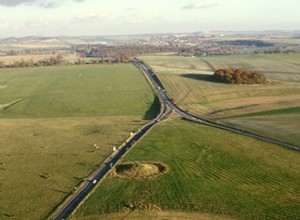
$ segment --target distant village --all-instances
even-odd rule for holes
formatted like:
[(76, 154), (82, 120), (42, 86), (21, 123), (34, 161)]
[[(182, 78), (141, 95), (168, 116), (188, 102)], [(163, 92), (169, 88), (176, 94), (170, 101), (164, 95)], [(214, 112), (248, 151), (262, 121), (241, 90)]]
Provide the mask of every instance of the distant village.
[[(137, 36), (115, 37), (111, 39), (108, 37), (42, 37), (6, 38), (0, 40), (0, 56), (33, 55), (54, 55), (51, 61), (43, 60), (30, 65), (50, 65), (62, 62), (64, 54), (74, 54), (80, 58), (75, 63), (95, 62), (110, 63), (110, 62), (119, 63), (130, 62), (133, 57), (144, 54), (166, 54), (182, 56), (195, 56), (199, 57), (217, 55), (229, 55), (273, 53), (293, 53), (300, 52), (300, 44), (290, 44), (292, 43), (282, 44), (275, 43), (264, 36), (270, 36), (269, 32), (265, 34), (260, 32), (256, 33), (240, 33), (236, 32), (224, 33), (207, 33), (198, 32), (189, 34), (153, 34)], [(298, 33), (289, 33), (283, 37), (290, 38), (299, 38)], [(84, 61), (85, 58), (97, 58), (93, 61)], [(277, 33), (281, 38), (283, 33)], [(275, 39), (277, 34), (273, 34)]]

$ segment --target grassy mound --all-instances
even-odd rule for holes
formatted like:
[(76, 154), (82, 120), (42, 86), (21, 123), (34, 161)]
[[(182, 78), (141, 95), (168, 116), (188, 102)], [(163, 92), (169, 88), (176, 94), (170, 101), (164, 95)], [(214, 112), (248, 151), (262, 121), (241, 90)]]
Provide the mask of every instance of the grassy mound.
[[(299, 152), (294, 151), (222, 130), (180, 120), (169, 119), (160, 123), (152, 129), (147, 134), (126, 156), (124, 163), (138, 160), (147, 161), (161, 160), (169, 166), (169, 172), (156, 178), (139, 181), (135, 179), (126, 179), (111, 175), (104, 179), (90, 197), (76, 210), (75, 219), (85, 219), (89, 216), (97, 216), (110, 213), (122, 213), (125, 205), (135, 211), (149, 204), (154, 204), (163, 211), (171, 211), (187, 213), (193, 212), (200, 215), (197, 219), (202, 219), (201, 215), (205, 213), (212, 215), (211, 219), (219, 219), (213, 216), (226, 216), (236, 219), (299, 219), (300, 213), (300, 173)], [(190, 219), (189, 216), (184, 216), (180, 219)], [(123, 219), (129, 219), (128, 215)], [(143, 215), (140, 219), (146, 219)], [(170, 217), (164, 219), (176, 219)]]
[(168, 169), (167, 165), (164, 164), (160, 162), (130, 162), (128, 163), (124, 163), (117, 166), (116, 167), (116, 174), (121, 177), (128, 178), (134, 178), (138, 179), (145, 178), (154, 177), (162, 174), (166, 172)]

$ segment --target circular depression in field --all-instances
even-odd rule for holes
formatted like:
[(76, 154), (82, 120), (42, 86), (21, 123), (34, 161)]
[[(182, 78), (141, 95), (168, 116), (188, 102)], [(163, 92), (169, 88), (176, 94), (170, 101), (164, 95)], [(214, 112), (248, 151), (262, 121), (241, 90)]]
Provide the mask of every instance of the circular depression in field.
[(115, 171), (118, 176), (124, 178), (137, 179), (141, 179), (155, 177), (163, 174), (168, 171), (168, 166), (165, 164), (161, 162), (129, 162), (127, 163), (123, 163), (119, 165), (117, 165)]

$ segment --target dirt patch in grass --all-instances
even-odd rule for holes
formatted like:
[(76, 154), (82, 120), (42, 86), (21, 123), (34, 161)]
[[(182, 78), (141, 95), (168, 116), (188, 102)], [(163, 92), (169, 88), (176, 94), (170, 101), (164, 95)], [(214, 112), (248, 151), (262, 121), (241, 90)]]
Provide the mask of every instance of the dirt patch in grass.
[(138, 162), (133, 162), (123, 163), (119, 165), (117, 165), (115, 171), (116, 175), (123, 178), (138, 179), (142, 179), (154, 177), (161, 175), (168, 171), (168, 166), (165, 164), (161, 162), (148, 162), (136, 161)]
[(127, 212), (130, 211), (161, 211), (161, 208), (156, 205), (152, 203), (148, 203), (144, 201), (134, 201), (132, 202), (124, 203), (123, 207), (123, 211)]
[(5, 110), (11, 107), (16, 104), (24, 101), (24, 99), (19, 99), (17, 100), (16, 100), (12, 102), (5, 104), (0, 104), (0, 111)]

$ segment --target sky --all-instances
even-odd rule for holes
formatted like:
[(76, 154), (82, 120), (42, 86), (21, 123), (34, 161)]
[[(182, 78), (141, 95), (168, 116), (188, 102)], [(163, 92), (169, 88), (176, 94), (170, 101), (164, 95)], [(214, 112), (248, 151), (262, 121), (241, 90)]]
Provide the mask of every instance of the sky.
[(172, 33), (206, 31), (250, 31), (273, 30), (300, 30), (300, 15), (299, 11), (300, 5), (300, 0), (150, 0), (40, 0), (0, 0), (0, 37), (6, 37), (13, 36), (18, 37), (35, 35), (46, 36), (59, 36), (63, 35), (74, 36), (111, 35), (143, 34), (152, 33)]

